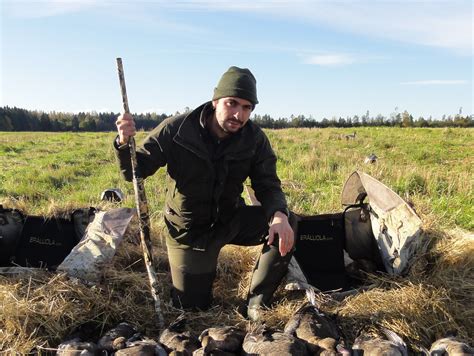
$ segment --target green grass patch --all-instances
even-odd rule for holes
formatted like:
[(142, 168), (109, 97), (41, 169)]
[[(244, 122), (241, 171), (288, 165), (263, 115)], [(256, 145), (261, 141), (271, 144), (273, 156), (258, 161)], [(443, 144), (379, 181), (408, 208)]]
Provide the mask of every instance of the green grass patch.
[[(417, 210), (423, 217), (436, 220), (440, 226), (451, 227), (457, 226), (472, 230), (474, 226), (473, 219), (474, 136), (472, 129), (440, 129), (358, 128), (355, 140), (345, 140), (344, 135), (355, 131), (351, 129), (328, 128), (324, 129), (300, 129), (266, 130), (278, 159), (277, 169), (291, 209), (307, 214), (341, 211), (340, 197), (345, 180), (354, 170), (361, 170), (380, 180), (402, 196), (415, 202)], [(100, 194), (104, 189), (115, 187), (122, 189), (128, 196), (123, 205), (134, 206), (133, 186), (122, 179), (115, 161), (112, 144), (115, 133), (58, 133), (0, 132), (0, 199), (12, 198), (24, 200), (32, 212), (44, 211), (51, 203), (68, 205), (95, 206), (100, 204)], [(165, 169), (146, 180), (146, 191), (152, 216), (158, 220), (163, 203), (165, 191)], [(375, 164), (364, 164), (364, 158), (373, 152), (379, 158)], [(137, 139), (139, 143), (146, 133), (140, 132)]]

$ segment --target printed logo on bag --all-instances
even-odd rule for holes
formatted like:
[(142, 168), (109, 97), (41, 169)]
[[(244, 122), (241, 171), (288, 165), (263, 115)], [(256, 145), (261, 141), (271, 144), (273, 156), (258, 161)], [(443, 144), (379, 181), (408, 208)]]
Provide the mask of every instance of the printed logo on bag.
[(45, 238), (41, 238), (33, 236), (30, 236), (29, 241), (29, 243), (44, 245), (53, 246), (62, 246), (62, 243), (57, 241), (53, 239)]
[(303, 234), (299, 236), (302, 241), (304, 240), (313, 241), (331, 241), (335, 239), (333, 237), (322, 234), (323, 235), (315, 234)]

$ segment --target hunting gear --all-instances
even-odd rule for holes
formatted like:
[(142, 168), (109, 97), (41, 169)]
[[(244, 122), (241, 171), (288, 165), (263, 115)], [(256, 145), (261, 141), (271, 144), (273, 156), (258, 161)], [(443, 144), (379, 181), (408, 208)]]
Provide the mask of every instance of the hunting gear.
[[(207, 309), (212, 301), (212, 286), (216, 273), (218, 255), (222, 247), (227, 244), (250, 246), (265, 243), (255, 267), (247, 300), (249, 317), (258, 318), (258, 308), (268, 303), (286, 272), (292, 253), (294, 242), (294, 234), (288, 220), (289, 212), (276, 170), (276, 157), (264, 132), (249, 120), (252, 111), (258, 102), (255, 76), (247, 69), (231, 67), (222, 76), (216, 88), (212, 99), (190, 112), (166, 119), (151, 132), (136, 151), (138, 173), (143, 179), (153, 174), (161, 167), (167, 166), (167, 183), (164, 218), (169, 232), (166, 239), (173, 284), (172, 301), (176, 307)], [(131, 114), (122, 114), (117, 119), (118, 136), (114, 142), (116, 154), (122, 174), (126, 180), (131, 180), (130, 152), (125, 145), (136, 132)], [(261, 206), (246, 206), (242, 196), (243, 184), (248, 177)]]

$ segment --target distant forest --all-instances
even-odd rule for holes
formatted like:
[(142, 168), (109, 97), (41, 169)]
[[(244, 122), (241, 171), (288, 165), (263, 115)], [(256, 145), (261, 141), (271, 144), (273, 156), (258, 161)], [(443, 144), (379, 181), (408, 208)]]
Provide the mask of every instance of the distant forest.
[[(251, 119), (261, 127), (277, 129), (290, 128), (299, 128), (352, 127), (377, 126), (396, 127), (474, 127), (474, 116), (460, 114), (445, 116), (438, 118), (428, 118), (420, 117), (416, 119), (406, 111), (401, 113), (395, 112), (388, 117), (380, 115), (373, 117), (367, 111), (363, 116), (334, 117), (330, 119), (324, 118), (320, 120), (302, 115), (292, 115), (288, 118), (274, 118), (269, 115), (253, 115)], [(109, 112), (105, 113), (89, 112), (72, 113), (32, 111), (15, 107), (4, 106), (0, 108), (0, 131), (115, 131), (115, 121), (118, 113)], [(150, 130), (171, 115), (152, 113), (134, 114), (137, 129)], [(180, 113), (176, 111), (175, 115)]]

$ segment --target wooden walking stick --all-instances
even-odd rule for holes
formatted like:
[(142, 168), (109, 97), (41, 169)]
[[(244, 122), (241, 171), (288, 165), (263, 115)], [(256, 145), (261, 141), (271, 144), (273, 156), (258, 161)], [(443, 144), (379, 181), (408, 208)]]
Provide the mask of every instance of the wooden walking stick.
[[(155, 270), (153, 266), (153, 261), (152, 248), (150, 234), (150, 222), (148, 210), (148, 206), (144, 188), (144, 180), (139, 173), (137, 169), (136, 146), (134, 137), (130, 137), (128, 143), (130, 151), (134, 190), (135, 194), (135, 198), (139, 220), (140, 237), (143, 253), (145, 263), (151, 288), (151, 292), (154, 302), (159, 326), (161, 330), (164, 328), (164, 324), (159, 297), (157, 291), (158, 283)], [(130, 113), (129, 108), (126, 89), (123, 67), (121, 58), (117, 58), (117, 66), (119, 79), (120, 83), (123, 106), (125, 113)]]

